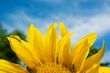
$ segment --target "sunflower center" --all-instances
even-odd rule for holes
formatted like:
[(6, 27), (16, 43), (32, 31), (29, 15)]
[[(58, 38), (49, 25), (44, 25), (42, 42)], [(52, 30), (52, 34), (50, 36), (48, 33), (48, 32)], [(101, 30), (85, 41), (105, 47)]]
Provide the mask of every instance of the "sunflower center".
[(47, 63), (47, 64), (42, 65), (38, 67), (36, 72), (39, 73), (71, 73), (69, 70), (61, 65), (51, 63)]

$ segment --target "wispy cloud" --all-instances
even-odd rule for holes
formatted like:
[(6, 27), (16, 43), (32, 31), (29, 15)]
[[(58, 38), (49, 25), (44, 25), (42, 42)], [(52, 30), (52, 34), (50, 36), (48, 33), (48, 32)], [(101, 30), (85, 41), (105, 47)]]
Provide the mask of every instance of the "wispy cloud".
[[(54, 16), (54, 15), (49, 18), (45, 19), (39, 18), (34, 18), (31, 16), (30, 16), (24, 12), (19, 12), (21, 13), (11, 14), (10, 13), (9, 17), (12, 23), (12, 25), (7, 25), (8, 24), (9, 24), (7, 21), (6, 26), (7, 28), (8, 26), (8, 30), (12, 29), (16, 29), (17, 28), (25, 32), (25, 34), (28, 27), (30, 24), (31, 23), (32, 23), (37, 27), (44, 33), (49, 26), (51, 24), (56, 21), (56, 22), (60, 22), (60, 21), (64, 22), (67, 27), (71, 33), (72, 30), (73, 32), (74, 30), (75, 34), (72, 38), (72, 42), (73, 44), (77, 42), (75, 41), (77, 41), (82, 37), (92, 32), (94, 32), (98, 33), (98, 38), (102, 37), (105, 34), (110, 31), (110, 15), (108, 14), (100, 14), (95, 16), (87, 17), (75, 17), (71, 15), (69, 16), (62, 15), (61, 17), (61, 14), (58, 18), (58, 16)], [(104, 57), (102, 61), (103, 62), (110, 62), (108, 58), (108, 55), (110, 55), (110, 52), (107, 52)]]
[(110, 52), (106, 52), (102, 60), (102, 62), (110, 62)]
[[(72, 38), (72, 42), (73, 44), (77, 41), (82, 37), (92, 32), (96, 32), (98, 34), (98, 38), (100, 38), (108, 32), (110, 32), (110, 6), (108, 1), (103, 1), (105, 2), (101, 1), (100, 5), (96, 4), (91, 0), (75, 0), (75, 2), (71, 1), (70, 4), (64, 4), (66, 3), (57, 6), (59, 6), (60, 7), (61, 5), (61, 10), (60, 8), (54, 8), (57, 9), (53, 12), (52, 12), (48, 10), (50, 13), (51, 14), (47, 15), (44, 16), (48, 18), (39, 17), (35, 17), (33, 13), (33, 15), (29, 15), (28, 12), (24, 11), (24, 8), (23, 10), (19, 10), (13, 13), (11, 13), (7, 14), (6, 19), (3, 21), (2, 21), (4, 25), (3, 26), (7, 28), (10, 32), (11, 31), (15, 29), (19, 29), (25, 32), (26, 34), (26, 31), (29, 25), (32, 23), (44, 33), (51, 23), (52, 24), (54, 22), (64, 22), (67, 27), (71, 33), (72, 30), (73, 32), (74, 30), (75, 34)], [(62, 3), (63, 1), (67, 2), (64, 0), (53, 0), (55, 1), (47, 0), (41, 0), (42, 2), (55, 3)], [(93, 6), (93, 10), (91, 7), (84, 6), (87, 7), (87, 9), (80, 6), (84, 4), (86, 4), (84, 5), (89, 4), (88, 3), (96, 5), (97, 5), (99, 6), (94, 7)], [(109, 61), (107, 56), (108, 54), (109, 56), (110, 52), (107, 52), (104, 57), (102, 61)], [(42, 14), (40, 15), (44, 14), (42, 9)], [(100, 0), (97, 0), (97, 3), (99, 3), (98, 1)], [(89, 15), (87, 13), (89, 13), (92, 15)], [(76, 13), (76, 14), (74, 13), (75, 11)], [(38, 1), (40, 0), (35, 0)], [(91, 1), (93, 2), (88, 2)], [(84, 15), (86, 14), (87, 14), (88, 15)], [(78, 16), (77, 14), (78, 12)], [(99, 7), (99, 10), (98, 8)]]
[[(46, 18), (39, 18), (30, 16), (26, 13), (24, 11), (20, 11), (20, 12), (13, 14), (8, 15), (8, 19), (9, 17), (7, 24), (5, 21), (7, 27), (8, 25), (7, 25), (10, 21), (12, 25), (11, 26), (9, 25), (11, 29), (13, 29), (13, 27), (15, 28), (22, 29), (22, 27), (24, 28), (23, 31), (32, 23), (36, 25), (39, 29), (43, 30), (47, 28), (48, 26), (54, 22), (60, 22), (60, 21), (64, 22), (70, 31), (72, 31), (76, 32), (76, 36), (73, 36), (79, 39), (81, 37), (89, 33), (93, 32), (97, 32), (100, 36), (104, 35), (104, 33), (108, 32), (109, 29), (110, 31), (110, 15), (108, 14), (100, 14), (95, 16), (85, 17), (75, 17), (72, 15), (67, 15), (69, 16), (63, 15), (61, 15), (61, 14), (57, 16), (53, 15), (52, 16), (45, 19)], [(76, 38), (74, 41), (77, 40)]]

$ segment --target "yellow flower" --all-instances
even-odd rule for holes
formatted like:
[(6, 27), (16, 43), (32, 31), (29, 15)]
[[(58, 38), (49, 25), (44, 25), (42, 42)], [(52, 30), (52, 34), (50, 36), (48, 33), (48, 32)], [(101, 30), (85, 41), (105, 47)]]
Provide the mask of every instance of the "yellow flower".
[(21, 60), (27, 65), (27, 68), (23, 68), (23, 67), (17, 64), (14, 64), (4, 60), (0, 60), (0, 73), (110, 73), (110, 68), (100, 66), (100, 62), (105, 50), (105, 43), (103, 43), (103, 45), (100, 51), (97, 53), (93, 55), (88, 58), (87, 58), (89, 51), (90, 47), (92, 46), (96, 39), (96, 33), (92, 33), (83, 38), (73, 47), (71, 47), (71, 45), (70, 36), (74, 33), (69, 33), (67, 29), (66, 28), (63, 23), (60, 23), (60, 31), (62, 35), (62, 38), (60, 39), (59, 40), (58, 35), (56, 31), (56, 23), (55, 23), (49, 27), (45, 36), (43, 36), (41, 32), (31, 24), (28, 30), (28, 32), (27, 37), (28, 41), (24, 41), (17, 36), (11, 35), (13, 36), (8, 37), (9, 42), (12, 49), (16, 54), (19, 58)]

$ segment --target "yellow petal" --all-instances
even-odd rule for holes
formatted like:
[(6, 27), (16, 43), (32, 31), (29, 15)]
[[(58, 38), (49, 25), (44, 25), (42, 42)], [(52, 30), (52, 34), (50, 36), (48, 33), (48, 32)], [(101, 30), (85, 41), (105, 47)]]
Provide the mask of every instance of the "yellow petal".
[(37, 67), (37, 65), (42, 63), (40, 59), (41, 58), (43, 57), (41, 56), (40, 58), (40, 56), (37, 51), (37, 49), (32, 47), (31, 44), (22, 40), (20, 41), (23, 46), (31, 53), (32, 57), (34, 60), (33, 60), (36, 65)]
[(72, 52), (71, 57), (72, 61), (71, 59), (72, 63), (73, 64), (74, 64), (76, 71), (77, 71), (82, 68), (82, 66), (89, 52), (89, 48), (92, 46), (96, 39), (96, 35), (97, 34), (94, 33), (90, 34), (85, 37), (78, 42), (74, 47)]
[(41, 60), (44, 59), (43, 56), (44, 55), (43, 50), (44, 46), (43, 45), (43, 40), (42, 33), (36, 28), (31, 24), (28, 30), (28, 41), (30, 44), (32, 48), (32, 52), (34, 56), (34, 57), (38, 57), (38, 54)]
[(6, 71), (0, 70), (0, 73), (8, 73)]
[[(39, 51), (39, 47), (40, 48), (42, 48), (42, 33), (36, 28), (35, 28), (33, 24), (31, 24), (28, 30), (28, 36), (27, 34), (28, 40), (28, 42), (31, 43), (32, 47), (37, 48), (38, 50), (36, 51)], [(39, 42), (39, 43), (38, 44), (38, 42)]]
[(4, 60), (0, 60), (0, 73), (29, 73), (29, 72), (25, 70), (27, 69), (25, 69), (21, 66), (17, 64), (12, 63)]
[(27, 37), (28, 41), (28, 42), (32, 43), (32, 46), (34, 44), (35, 32), (35, 27), (33, 25), (32, 23), (28, 29)]
[(26, 64), (31, 67), (35, 67), (33, 66), (37, 63), (39, 63), (39, 60), (35, 60), (31, 52), (31, 51), (28, 50), (32, 48), (29, 47), (28, 49), (27, 45), (22, 44), (20, 39), (17, 38), (13, 36), (12, 36), (8, 38), (10, 43), (10, 45), (12, 49), (21, 60)]
[(67, 50), (68, 52), (68, 47), (64, 47), (67, 46), (67, 41), (70, 40), (70, 37), (73, 33), (69, 34), (67, 34), (67, 35), (63, 37), (59, 43), (57, 48), (59, 49), (58, 52), (58, 63), (60, 64), (64, 64), (65, 66), (65, 60), (67, 64), (68, 63), (69, 65), (69, 58), (67, 61), (67, 52), (68, 54)]
[[(64, 64), (67, 65), (68, 65), (68, 61), (66, 60), (69, 60), (70, 54), (71, 42), (69, 38), (68, 41), (66, 43), (64, 48), (62, 49), (66, 50), (64, 52), (65, 56), (64, 54)], [(63, 23), (61, 21), (60, 26), (60, 31), (62, 35), (63, 38), (65, 36), (70, 33), (68, 31), (67, 29)]]
[(45, 41), (45, 51), (46, 55), (45, 53), (47, 60), (52, 62), (56, 60), (55, 59), (56, 47), (58, 43), (58, 35), (56, 31), (56, 23), (55, 23), (51, 26), (50, 26), (46, 34)]
[(60, 26), (60, 31), (62, 35), (63, 36), (67, 35), (69, 33), (67, 29), (63, 23), (61, 21)]
[(110, 68), (104, 67), (99, 67), (99, 73), (110, 73)]
[(93, 67), (95, 65), (101, 64), (100, 63), (100, 62), (104, 54), (105, 48), (105, 43), (103, 43), (103, 45), (100, 51), (92, 56), (89, 57), (89, 59), (88, 57), (84, 63), (83, 71), (84, 70), (86, 70)]
[(94, 65), (94, 66), (85, 72), (80, 72), (83, 73), (100, 73), (99, 70), (99, 66), (101, 65)]

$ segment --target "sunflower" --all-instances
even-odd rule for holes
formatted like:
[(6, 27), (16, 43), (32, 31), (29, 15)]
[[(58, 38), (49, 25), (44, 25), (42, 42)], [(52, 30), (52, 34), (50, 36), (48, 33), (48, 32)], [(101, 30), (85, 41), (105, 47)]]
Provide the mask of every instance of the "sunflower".
[(103, 43), (103, 45), (100, 51), (97, 53), (87, 58), (89, 51), (90, 47), (92, 46), (96, 39), (96, 33), (92, 33), (88, 35), (81, 39), (78, 43), (73, 46), (75, 47), (71, 47), (71, 43), (70, 38), (73, 33), (69, 33), (67, 29), (66, 28), (63, 23), (60, 23), (60, 31), (62, 36), (63, 37), (59, 38), (57, 33), (56, 30), (56, 23), (55, 23), (51, 25), (44, 36), (43, 35), (40, 31), (31, 24), (28, 30), (27, 39), (29, 41), (25, 41), (19, 38), (18, 36), (12, 35), (9, 37), (8, 38), (10, 45), (12, 49), (23, 63), (24, 63), (28, 66), (25, 68), (17, 64), (12, 63), (5, 60), (0, 59), (0, 73), (110, 73), (110, 68), (100, 66), (100, 62), (105, 50), (105, 43)]

